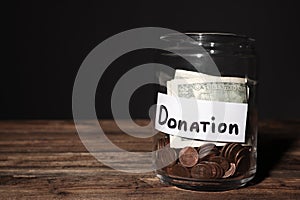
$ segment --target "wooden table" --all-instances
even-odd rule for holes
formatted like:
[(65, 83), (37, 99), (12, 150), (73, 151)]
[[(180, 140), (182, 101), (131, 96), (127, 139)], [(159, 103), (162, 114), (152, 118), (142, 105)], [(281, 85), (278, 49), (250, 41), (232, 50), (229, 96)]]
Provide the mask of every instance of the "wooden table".
[[(264, 121), (259, 124), (258, 165), (257, 177), (246, 187), (234, 190), (222, 192), (204, 192), (188, 191), (161, 184), (153, 173), (131, 174), (116, 171), (100, 163), (85, 149), (78, 136), (72, 121), (51, 121), (39, 120), (37, 121), (0, 121), (0, 199), (121, 199), (223, 199), (300, 199), (300, 121)], [(118, 129), (113, 121), (101, 121), (102, 126), (106, 132), (107, 136), (119, 146), (127, 150), (140, 151), (150, 150), (152, 146), (150, 139), (137, 139), (125, 135)], [(145, 125), (147, 121), (142, 120), (138, 122)]]

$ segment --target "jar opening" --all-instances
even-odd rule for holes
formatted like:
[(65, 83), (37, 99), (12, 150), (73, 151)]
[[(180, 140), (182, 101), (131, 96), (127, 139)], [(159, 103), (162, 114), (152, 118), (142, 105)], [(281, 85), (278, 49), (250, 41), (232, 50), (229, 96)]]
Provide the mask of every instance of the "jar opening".
[[(183, 33), (188, 36), (198, 43), (204, 42), (208, 42), (213, 43), (211, 42), (218, 43), (252, 43), (255, 41), (254, 39), (244, 35), (240, 35), (232, 33), (211, 32), (185, 32), (187, 33)], [(173, 33), (172, 34), (164, 35), (159, 38), (165, 41), (170, 41), (187, 42), (191, 42), (186, 40), (181, 34)]]

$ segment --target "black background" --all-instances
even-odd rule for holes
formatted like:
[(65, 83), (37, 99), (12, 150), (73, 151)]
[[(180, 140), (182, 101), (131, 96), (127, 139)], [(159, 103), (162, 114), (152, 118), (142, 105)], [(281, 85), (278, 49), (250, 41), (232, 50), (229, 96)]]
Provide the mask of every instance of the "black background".
[[(200, 0), (194, 1), (111, 1), (107, 2), (99, 1), (27, 1), (15, 1), (8, 8), (9, 15), (2, 17), (6, 23), (9, 37), (3, 39), (10, 42), (6, 51), (9, 55), (4, 60), (1, 69), (1, 119), (47, 119), (72, 118), (72, 89), (76, 74), (82, 62), (89, 52), (98, 44), (107, 38), (122, 31), (139, 27), (150, 26), (170, 28), (179, 31), (231, 32), (250, 36), (256, 39), (256, 47), (259, 59), (258, 77), (259, 81), (258, 102), (260, 119), (276, 118), (283, 119), (299, 118), (299, 65), (299, 9), (296, 5), (296, 1), (273, 2), (257, 1), (204, 1)], [(108, 98), (114, 82), (124, 72), (122, 68), (122, 61), (116, 61), (107, 73), (100, 84), (104, 86), (97, 98), (97, 109), (100, 118), (111, 118), (109, 109), (110, 103)], [(139, 106), (133, 106), (133, 117), (141, 118), (146, 117), (145, 110), (138, 108), (151, 102), (151, 97), (144, 93), (136, 93), (134, 102)], [(139, 64), (134, 61), (134, 54), (130, 59), (132, 65)], [(147, 62), (147, 57), (143, 61)]]

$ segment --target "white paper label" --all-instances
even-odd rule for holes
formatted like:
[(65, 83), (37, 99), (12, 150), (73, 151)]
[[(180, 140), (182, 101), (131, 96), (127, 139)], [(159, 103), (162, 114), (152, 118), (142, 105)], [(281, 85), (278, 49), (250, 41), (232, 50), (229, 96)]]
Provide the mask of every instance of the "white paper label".
[(181, 98), (160, 93), (158, 93), (155, 126), (156, 129), (167, 134), (178, 136), (190, 139), (194, 139), (217, 142), (245, 142), (245, 136), (247, 112), (248, 105), (244, 103), (218, 102), (216, 101), (206, 101), (202, 100)]

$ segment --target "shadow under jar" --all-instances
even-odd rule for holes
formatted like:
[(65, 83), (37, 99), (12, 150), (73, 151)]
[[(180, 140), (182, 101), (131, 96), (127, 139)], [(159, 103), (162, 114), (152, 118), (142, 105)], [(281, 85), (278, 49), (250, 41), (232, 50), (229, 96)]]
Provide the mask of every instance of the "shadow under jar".
[[(157, 61), (171, 66), (174, 70), (161, 70), (156, 73), (161, 87), (158, 92), (169, 97), (192, 99), (209, 102), (219, 102), (244, 106), (244, 133), (234, 132), (234, 119), (232, 124), (227, 124), (226, 133), (222, 122), (213, 115), (205, 122), (196, 120), (197, 126), (181, 118), (171, 121), (170, 111), (162, 107), (156, 111), (161, 113), (156, 115), (156, 124), (159, 119), (161, 127), (169, 125), (166, 129), (156, 128), (160, 131), (154, 138), (154, 150), (157, 150), (154, 157), (154, 162), (156, 166), (156, 173), (160, 180), (164, 183), (187, 189), (213, 191), (227, 190), (242, 187), (253, 178), (256, 172), (257, 142), (257, 113), (255, 96), (256, 92), (256, 58), (254, 48), (254, 40), (245, 36), (223, 33), (185, 33), (193, 40), (187, 39), (179, 34), (171, 34), (160, 37), (164, 42), (171, 43), (169, 47), (157, 55)], [(203, 135), (207, 134), (224, 135), (220, 136), (202, 138), (188, 137), (190, 133)], [(227, 110), (233, 107), (224, 109), (234, 115), (239, 115), (238, 110)], [(179, 132), (185, 132), (180, 135), (169, 132), (170, 127)], [(233, 138), (239, 134), (243, 135), (239, 141)], [(222, 112), (226, 116), (225, 110), (219, 110), (215, 112)], [(189, 62), (181, 57), (188, 57)], [(174, 49), (180, 56), (174, 54)], [(169, 111), (168, 116), (165, 114)]]

